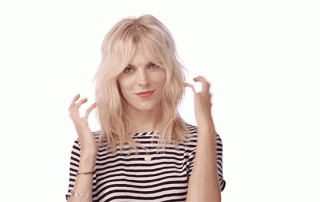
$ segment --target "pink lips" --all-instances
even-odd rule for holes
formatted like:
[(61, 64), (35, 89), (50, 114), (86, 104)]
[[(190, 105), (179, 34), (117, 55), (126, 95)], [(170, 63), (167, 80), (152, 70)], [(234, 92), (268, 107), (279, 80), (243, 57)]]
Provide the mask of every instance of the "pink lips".
[(139, 93), (135, 94), (143, 98), (147, 98), (151, 96), (152, 95), (154, 91), (147, 91), (145, 92), (144, 92)]

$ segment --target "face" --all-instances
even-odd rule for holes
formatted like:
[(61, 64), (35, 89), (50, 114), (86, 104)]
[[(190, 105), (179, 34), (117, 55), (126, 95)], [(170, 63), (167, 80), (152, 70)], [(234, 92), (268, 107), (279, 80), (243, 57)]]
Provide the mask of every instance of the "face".
[[(137, 53), (133, 59), (119, 76), (118, 83), (120, 86), (121, 91), (124, 97), (128, 104), (129, 111), (134, 112), (149, 111), (153, 111), (157, 109), (162, 98), (162, 93), (166, 79), (166, 71), (163, 67), (159, 66), (151, 61), (145, 56), (144, 51), (140, 49)], [(141, 97), (136, 94), (138, 93), (147, 91), (154, 91), (150, 97), (146, 98)]]

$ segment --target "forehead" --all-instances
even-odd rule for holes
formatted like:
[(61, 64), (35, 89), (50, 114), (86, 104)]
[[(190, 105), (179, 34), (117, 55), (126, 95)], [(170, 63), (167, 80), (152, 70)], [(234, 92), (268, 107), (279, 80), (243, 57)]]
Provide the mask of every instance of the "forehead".
[(129, 64), (135, 66), (143, 65), (147, 64), (151, 62), (156, 62), (158, 60), (154, 53), (151, 53), (151, 51), (147, 49), (140, 46), (135, 52), (135, 53), (132, 58)]

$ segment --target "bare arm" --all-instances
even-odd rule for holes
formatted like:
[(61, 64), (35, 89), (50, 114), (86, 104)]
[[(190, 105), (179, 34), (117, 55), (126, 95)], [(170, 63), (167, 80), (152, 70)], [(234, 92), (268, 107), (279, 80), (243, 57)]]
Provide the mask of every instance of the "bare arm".
[[(91, 174), (79, 174), (81, 175), (77, 175), (77, 178), (74, 186), (73, 193), (80, 194), (86, 194), (86, 196), (73, 196), (68, 198), (68, 202), (82, 202), (86, 201), (87, 202), (91, 202), (92, 200), (92, 191), (93, 175)], [(92, 155), (82, 154), (80, 160), (79, 173), (88, 172), (90, 172), (94, 170), (95, 166), (95, 157), (96, 156)]]
[[(80, 160), (79, 170), (71, 197), (69, 197), (67, 201), (74, 202), (82, 202), (86, 201), (87, 202), (92, 201), (92, 194), (93, 174), (79, 174), (82, 173), (90, 172), (94, 171), (95, 165), (96, 156), (98, 151), (98, 146), (96, 140), (89, 127), (87, 121), (89, 114), (92, 110), (92, 109), (96, 107), (96, 103), (93, 104), (88, 108), (84, 117), (80, 117), (79, 112), (79, 107), (88, 100), (86, 98), (81, 100), (77, 103), (75, 102), (79, 99), (80, 95), (79, 94), (74, 97), (71, 104), (69, 108), (71, 118), (74, 123), (79, 138), (80, 150), (81, 151)], [(85, 194), (85, 197), (80, 195)]]
[(187, 195), (187, 202), (207, 201), (214, 202), (221, 202), (221, 194), (218, 179), (216, 160), (215, 144), (216, 132), (213, 124), (209, 125), (198, 125), (198, 136), (197, 149), (196, 153), (194, 166), (193, 171), (189, 179)]
[(195, 113), (196, 119), (198, 126), (198, 137), (197, 148), (193, 170), (191, 175), (189, 179), (187, 195), (187, 202), (200, 202), (204, 201), (209, 202), (221, 202), (221, 194), (219, 185), (217, 168), (216, 161), (216, 151), (215, 147), (216, 141), (216, 132), (211, 113), (211, 94), (209, 90), (210, 84), (204, 77), (201, 76), (193, 78), (195, 82), (202, 82), (202, 91), (197, 93), (194, 88), (192, 84), (185, 83), (185, 87), (190, 87), (194, 91), (195, 105)]

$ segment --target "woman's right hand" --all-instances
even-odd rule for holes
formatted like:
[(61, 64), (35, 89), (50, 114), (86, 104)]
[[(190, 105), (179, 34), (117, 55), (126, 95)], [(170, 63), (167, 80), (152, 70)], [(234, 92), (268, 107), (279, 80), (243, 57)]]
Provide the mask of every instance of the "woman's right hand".
[(70, 116), (76, 128), (80, 143), (81, 150), (81, 154), (90, 155), (96, 155), (98, 151), (98, 147), (96, 139), (90, 129), (87, 120), (90, 113), (96, 106), (96, 103), (93, 104), (87, 109), (84, 117), (80, 117), (79, 109), (81, 105), (85, 103), (87, 100), (87, 98), (82, 99), (78, 102), (76, 103), (80, 96), (80, 94), (77, 94), (73, 99), (71, 104), (69, 108)]

